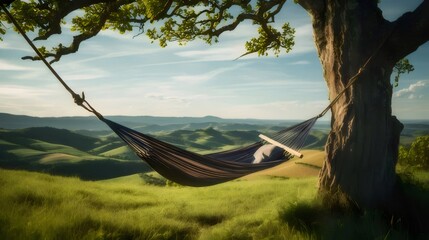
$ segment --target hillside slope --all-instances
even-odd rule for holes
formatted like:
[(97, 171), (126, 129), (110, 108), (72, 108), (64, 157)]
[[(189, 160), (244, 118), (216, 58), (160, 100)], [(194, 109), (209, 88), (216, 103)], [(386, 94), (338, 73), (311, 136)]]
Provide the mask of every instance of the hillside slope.
[(52, 128), (28, 128), (30, 129), (10, 130), (0, 130), (0, 168), (19, 169), (44, 172), (66, 176), (78, 176), (83, 179), (91, 180), (106, 179), (146, 171), (150, 168), (142, 161), (136, 161), (137, 157), (133, 160), (122, 159), (114, 157), (95, 154), (91, 153), (91, 149), (104, 143), (99, 139), (80, 135), (69, 131)]
[(325, 155), (324, 151), (316, 150), (303, 150), (302, 152), (304, 156), (303, 158), (298, 158), (296, 157), (280, 165), (273, 168), (258, 172), (244, 177), (246, 179), (255, 179), (268, 176), (271, 177), (297, 178), (318, 177), (319, 171), (322, 166)]

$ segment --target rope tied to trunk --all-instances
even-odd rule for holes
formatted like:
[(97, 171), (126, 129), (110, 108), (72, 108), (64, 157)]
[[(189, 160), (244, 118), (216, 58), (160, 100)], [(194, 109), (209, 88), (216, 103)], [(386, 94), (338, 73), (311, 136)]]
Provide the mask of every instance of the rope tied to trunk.
[(348, 82), (344, 89), (340, 91), (337, 95), (323, 111), (318, 115), (317, 114), (317, 118), (320, 118), (324, 116), (341, 97), (359, 78), (364, 72), (369, 64), (378, 53), (392, 34), (394, 30), (396, 25), (394, 25), (394, 26), (390, 32), (386, 36), (373, 53), (358, 70), (356, 74), (349, 78)]

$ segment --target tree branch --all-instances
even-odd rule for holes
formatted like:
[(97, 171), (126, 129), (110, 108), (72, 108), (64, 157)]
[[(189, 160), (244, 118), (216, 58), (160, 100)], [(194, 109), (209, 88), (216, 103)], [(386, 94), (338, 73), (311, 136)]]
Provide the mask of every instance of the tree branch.
[(394, 64), (401, 59), (405, 57), (409, 54), (415, 51), (420, 46), (429, 40), (429, 0), (425, 0), (412, 12), (408, 12), (403, 15), (395, 21), (393, 22), (394, 26), (393, 32), (391, 37), (386, 44), (389, 50), (391, 49), (395, 49), (395, 51), (392, 50), (390, 53), (392, 57), (392, 64)]
[[(45, 54), (45, 57), (51, 57), (54, 59), (49, 62), (51, 63), (58, 62), (63, 55), (74, 53), (78, 51), (81, 43), (84, 41), (97, 35), (103, 27), (107, 21), (111, 13), (116, 10), (122, 5), (121, 1), (111, 1), (107, 3), (99, 17), (97, 23), (93, 25), (90, 31), (84, 32), (80, 34), (73, 37), (73, 41), (70, 45), (66, 47), (61, 44), (55, 49), (55, 53), (51, 53), (49, 52)], [(21, 59), (40, 60), (38, 56), (26, 56)]]
[(50, 18), (47, 26), (45, 26), (47, 30), (45, 33), (40, 35), (34, 39), (34, 41), (39, 40), (46, 40), (54, 34), (61, 34), (61, 23), (62, 19), (75, 10), (90, 6), (95, 4), (112, 2), (114, 0), (75, 0), (73, 1), (65, 1), (58, 5), (58, 9), (55, 10), (44, 4), (39, 4), (36, 8), (48, 10), (54, 14)]
[[(280, 12), (287, 0), (261, 0), (257, 1), (243, 0), (229, 0), (225, 1), (211, 0), (189, 0), (183, 1), (173, 0), (141, 2), (134, 0), (71, 0), (61, 3), (56, 0), (38, 0), (40, 1), (21, 2), (16, 5), (17, 13), (25, 24), (28, 31), (40, 30), (35, 40), (47, 40), (54, 34), (61, 34), (63, 19), (78, 9), (83, 9), (84, 13), (73, 18), (72, 30), (80, 32), (73, 38), (73, 42), (68, 46), (60, 45), (48, 51), (43, 51), (46, 57), (53, 58), (52, 62), (58, 61), (63, 55), (77, 52), (82, 42), (97, 35), (101, 29), (109, 28), (122, 32), (131, 31), (133, 27), (132, 23), (139, 24), (140, 30), (144, 31), (146, 23), (153, 25), (153, 29), (145, 30), (151, 40), (159, 40), (161, 46), (167, 46), (166, 42), (178, 41), (183, 43), (199, 38), (210, 44), (225, 32), (235, 30), (243, 21), (250, 21), (255, 25), (259, 25), (258, 32), (259, 36), (246, 43), (247, 54), (255, 52), (265, 55), (267, 51), (271, 50), (278, 54), (280, 48), (285, 48), (287, 53), (293, 45), (293, 28), (284, 23), (281, 32), (269, 24), (274, 22), (275, 16)], [(38, 57), (29, 56), (23, 59), (39, 60)], [(22, 8), (26, 11), (19, 12)]]
[(319, 15), (324, 11), (325, 5), (325, 1), (323, 0), (293, 0), (305, 9), (309, 14), (313, 16), (315, 15)]

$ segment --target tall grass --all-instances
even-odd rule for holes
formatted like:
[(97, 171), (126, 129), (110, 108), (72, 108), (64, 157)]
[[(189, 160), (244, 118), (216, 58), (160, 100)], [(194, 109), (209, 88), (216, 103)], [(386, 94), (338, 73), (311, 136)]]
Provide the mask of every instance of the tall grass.
[(56, 177), (44, 174), (5, 170), (0, 170), (0, 235), (2, 239), (408, 239), (412, 237), (407, 231), (387, 223), (383, 214), (375, 212), (366, 212), (359, 216), (335, 214), (329, 211), (317, 199), (317, 178), (303, 179), (263, 178), (248, 180), (235, 181), (215, 186), (202, 188), (178, 187), (162, 187), (144, 184), (139, 176), (127, 177), (116, 180), (93, 182), (85, 182), (76, 178)]
[(0, 235), (6, 239), (197, 239), (205, 239), (248, 238), (258, 239), (263, 236), (306, 236), (291, 229), (278, 220), (278, 210), (295, 201), (307, 201), (314, 198), (316, 190), (315, 178), (296, 181), (292, 180), (268, 179), (257, 181), (237, 181), (221, 185), (205, 188), (171, 187), (159, 187), (147, 185), (137, 181), (125, 182), (118, 181), (94, 182), (85, 182), (75, 178), (56, 177), (43, 174), (18, 171), (0, 170)]

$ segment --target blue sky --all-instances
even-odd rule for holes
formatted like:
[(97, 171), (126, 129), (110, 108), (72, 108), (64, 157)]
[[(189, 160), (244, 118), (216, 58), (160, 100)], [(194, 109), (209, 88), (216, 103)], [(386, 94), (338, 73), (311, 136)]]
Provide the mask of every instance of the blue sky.
[[(82, 44), (79, 53), (63, 57), (61, 61), (52, 65), (76, 92), (84, 91), (88, 101), (103, 115), (201, 116), (211, 115), (227, 118), (292, 119), (306, 119), (318, 114), (328, 103), (328, 93), (313, 40), (310, 18), (303, 9), (289, 1), (280, 17), (275, 18), (279, 25), (288, 20), (296, 30), (294, 48), (290, 53), (267, 57), (247, 56), (236, 61), (232, 61), (245, 52), (244, 43), (256, 34), (255, 27), (249, 23), (243, 24), (236, 31), (225, 34), (220, 38), (220, 43), (211, 46), (199, 41), (192, 42), (183, 47), (171, 42), (167, 48), (160, 48), (157, 43), (152, 44), (142, 35), (135, 38), (133, 33), (122, 35), (109, 31), (104, 31), (96, 37)], [(30, 48), (18, 34), (9, 32), (0, 43), (0, 112), (38, 116), (86, 116), (91, 114), (74, 104), (70, 96), (44, 66), (41, 62), (23, 61), (21, 56), (34, 55)], [(429, 44), (427, 43), (408, 57), (416, 69), (410, 74), (402, 76), (398, 87), (394, 89), (392, 112), (401, 119), (429, 119)], [(404, 12), (413, 10), (422, 0), (383, 0), (381, 6), (384, 16), (390, 20), (394, 20)], [(39, 45), (55, 46), (58, 41), (69, 41), (72, 35), (66, 31), (62, 35), (45, 42), (35, 42)]]

